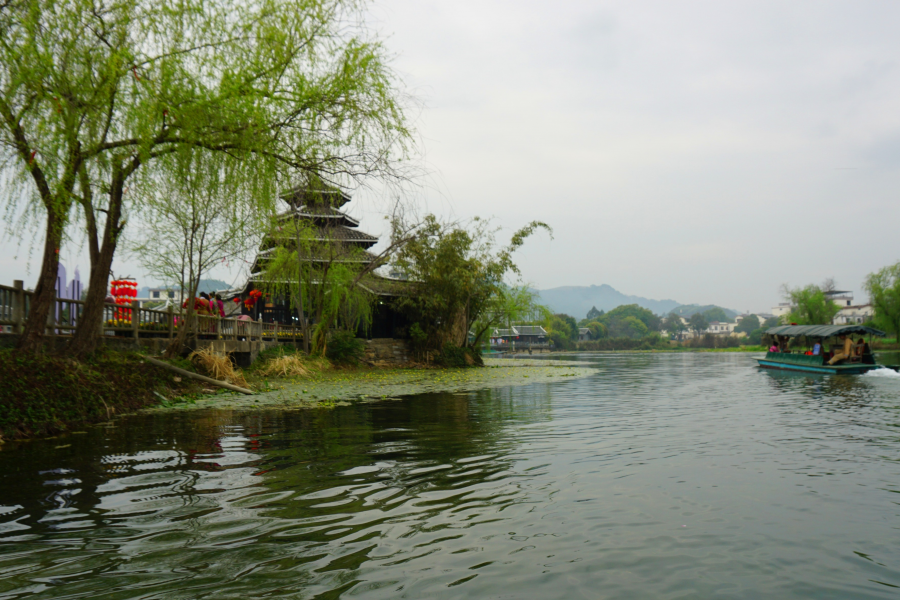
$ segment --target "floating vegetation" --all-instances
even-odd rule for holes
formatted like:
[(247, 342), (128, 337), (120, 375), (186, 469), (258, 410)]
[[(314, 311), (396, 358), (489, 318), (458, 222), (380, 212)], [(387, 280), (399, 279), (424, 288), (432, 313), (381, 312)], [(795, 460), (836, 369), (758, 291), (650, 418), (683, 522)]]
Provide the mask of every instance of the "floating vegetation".
[(458, 369), (376, 369), (332, 370), (315, 373), (304, 379), (274, 378), (260, 382), (257, 387), (261, 392), (253, 396), (244, 396), (221, 392), (214, 397), (201, 398), (196, 404), (180, 404), (169, 409), (182, 410), (206, 408), (220, 408), (254, 410), (270, 408), (287, 409), (332, 408), (352, 403), (393, 400), (400, 396), (439, 392), (465, 392), (510, 386), (539, 385), (586, 377), (595, 373), (594, 369), (574, 366), (570, 363), (556, 365), (548, 361), (538, 366), (535, 361), (527, 365)]

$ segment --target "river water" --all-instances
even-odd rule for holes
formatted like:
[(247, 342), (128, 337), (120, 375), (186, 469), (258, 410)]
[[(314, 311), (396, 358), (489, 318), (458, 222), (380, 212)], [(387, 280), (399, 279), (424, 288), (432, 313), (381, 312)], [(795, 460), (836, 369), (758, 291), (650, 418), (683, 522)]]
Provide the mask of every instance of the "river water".
[(900, 377), (809, 376), (759, 370), (750, 354), (605, 354), (568, 357), (598, 368), (592, 377), (459, 394), (432, 394), (329, 409), (246, 412), (210, 411), (136, 415), (58, 439), (6, 444), (0, 454), (0, 598), (694, 598), (896, 598), (900, 578)]

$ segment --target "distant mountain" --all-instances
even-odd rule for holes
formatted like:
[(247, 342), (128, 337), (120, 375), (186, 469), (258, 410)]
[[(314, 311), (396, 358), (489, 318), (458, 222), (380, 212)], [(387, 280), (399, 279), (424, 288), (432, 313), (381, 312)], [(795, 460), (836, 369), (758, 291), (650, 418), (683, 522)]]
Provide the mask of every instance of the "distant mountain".
[(584, 318), (593, 306), (599, 310), (608, 311), (621, 305), (636, 304), (659, 315), (667, 314), (681, 305), (673, 300), (656, 300), (624, 294), (606, 284), (598, 286), (566, 286), (544, 290), (535, 290), (542, 302), (556, 312), (569, 314), (579, 320)]
[(689, 305), (683, 305), (671, 311), (678, 315), (687, 318), (698, 312), (705, 312), (711, 309), (717, 308), (721, 308), (729, 319), (734, 319), (739, 313), (736, 311), (715, 305), (700, 305), (693, 304)]

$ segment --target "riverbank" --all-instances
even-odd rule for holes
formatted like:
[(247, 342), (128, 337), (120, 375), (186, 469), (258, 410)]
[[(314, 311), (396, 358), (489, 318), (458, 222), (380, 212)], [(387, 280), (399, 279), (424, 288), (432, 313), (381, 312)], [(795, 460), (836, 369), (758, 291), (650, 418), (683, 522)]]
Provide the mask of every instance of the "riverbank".
[(362, 368), (327, 370), (307, 377), (267, 378), (248, 375), (248, 381), (260, 392), (251, 396), (235, 394), (224, 390), (189, 401), (182, 401), (147, 409), (154, 411), (203, 409), (207, 408), (249, 410), (276, 408), (284, 410), (314, 408), (326, 408), (358, 402), (374, 401), (402, 396), (434, 392), (464, 392), (495, 388), (527, 385), (537, 382), (563, 381), (590, 376), (595, 370), (569, 362), (555, 361), (530, 361), (526, 364), (498, 364), (492, 359), (487, 359), (485, 367), (436, 369), (408, 368), (382, 369)]
[[(137, 353), (110, 351), (101, 352), (82, 362), (55, 355), (24, 355), (5, 349), (0, 351), (0, 372), (3, 378), (0, 387), (0, 441), (51, 436), (107, 420), (115, 416), (159, 403), (162, 398), (193, 398), (202, 392), (203, 387), (192, 380), (184, 380), (161, 368), (146, 364)], [(181, 360), (172, 362), (183, 369), (194, 370), (189, 362)]]

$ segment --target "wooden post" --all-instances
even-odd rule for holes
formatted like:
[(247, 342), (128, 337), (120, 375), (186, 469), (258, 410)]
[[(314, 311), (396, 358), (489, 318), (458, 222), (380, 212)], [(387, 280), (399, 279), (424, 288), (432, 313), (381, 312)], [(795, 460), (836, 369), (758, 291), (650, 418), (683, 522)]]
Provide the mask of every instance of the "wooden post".
[(275, 322), (274, 327), (274, 340), (277, 344), (279, 341), (279, 326), (278, 322)]
[(169, 304), (168, 309), (167, 321), (168, 333), (168, 337), (170, 340), (175, 338), (174, 329), (174, 310), (171, 304)]
[(131, 318), (133, 336), (135, 340), (139, 340), (140, 328), (140, 302), (134, 299), (131, 303), (131, 311), (132, 309)]
[(291, 336), (294, 343), (296, 349), (298, 347), (297, 332), (297, 328), (296, 323), (292, 322), (291, 329)]
[(13, 287), (15, 288), (13, 304), (13, 319), (15, 323), (13, 333), (20, 334), (23, 332), (25, 319), (25, 301), (24, 282), (21, 280), (14, 280)]

